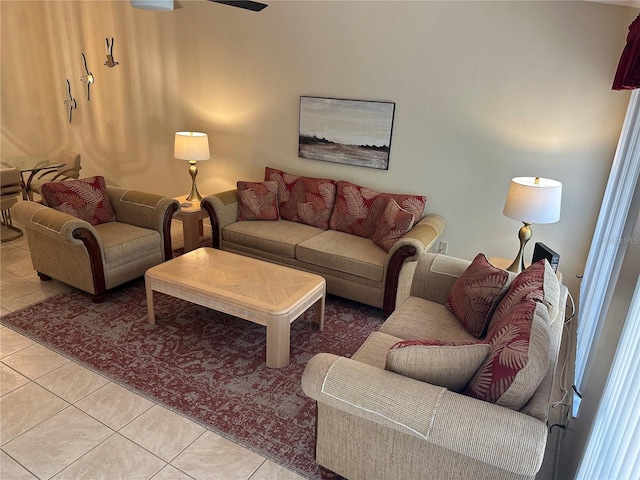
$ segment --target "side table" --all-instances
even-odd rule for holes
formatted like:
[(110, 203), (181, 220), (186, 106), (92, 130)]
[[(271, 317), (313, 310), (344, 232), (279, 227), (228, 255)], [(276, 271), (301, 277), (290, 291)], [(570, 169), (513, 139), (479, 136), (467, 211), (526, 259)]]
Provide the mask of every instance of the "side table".
[(185, 253), (200, 247), (200, 238), (203, 234), (203, 219), (208, 218), (208, 214), (205, 210), (201, 209), (200, 201), (186, 201), (187, 195), (174, 198), (180, 203), (180, 207), (174, 216), (175, 219), (182, 221), (183, 227), (184, 249)]

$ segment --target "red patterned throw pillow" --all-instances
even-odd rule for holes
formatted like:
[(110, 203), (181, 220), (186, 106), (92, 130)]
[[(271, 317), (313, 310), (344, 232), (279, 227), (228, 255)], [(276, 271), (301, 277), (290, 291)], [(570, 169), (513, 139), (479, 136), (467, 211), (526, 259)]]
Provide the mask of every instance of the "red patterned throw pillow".
[(266, 220), (270, 221), (279, 220), (277, 197), (277, 185), (275, 181), (253, 182), (238, 181), (237, 185), (239, 204), (237, 217), (237, 221)]
[(336, 203), (330, 221), (330, 229), (352, 234), (366, 238), (371, 238), (375, 230), (377, 222), (387, 205), (388, 197), (383, 193), (345, 181), (338, 181)]
[(357, 185), (347, 181), (337, 181), (336, 203), (330, 221), (330, 229), (336, 230), (366, 238), (371, 238), (375, 232), (378, 221), (384, 212), (390, 200), (395, 200), (402, 209), (413, 214), (415, 223), (422, 218), (427, 197), (417, 195), (395, 194), (384, 193)]
[(390, 200), (382, 215), (378, 221), (372, 239), (374, 243), (384, 249), (388, 252), (398, 240), (408, 232), (412, 227), (414, 223), (414, 215), (401, 208), (395, 200)]
[(94, 225), (115, 221), (115, 213), (110, 202), (104, 177), (100, 176), (94, 176), (81, 179), (46, 183), (41, 186), (41, 196), (45, 205), (86, 221)]
[(336, 182), (333, 180), (292, 175), (277, 169), (265, 167), (265, 180), (275, 181), (278, 186), (278, 203), (280, 218), (317, 227), (326, 230), (328, 227), (336, 196)]
[(509, 275), (506, 271), (495, 267), (489, 263), (484, 254), (479, 253), (469, 266), (458, 279), (450, 291), (445, 305), (460, 321), (467, 331), (478, 338), (483, 336), (492, 313), (506, 292)]
[(463, 393), (470, 396), (519, 411), (529, 400), (548, 371), (550, 345), (549, 322), (548, 310), (543, 302), (543, 285), (545, 268), (543, 262), (537, 262), (524, 271), (513, 280), (507, 292), (497, 308), (491, 321), (486, 339), (491, 348), (489, 355), (466, 387)]
[(452, 391), (460, 392), (465, 386), (488, 355), (490, 348), (488, 344), (468, 342), (450, 342), (426, 339), (418, 340), (404, 340), (393, 345), (388, 351), (386, 369), (405, 376), (436, 385), (445, 387)]

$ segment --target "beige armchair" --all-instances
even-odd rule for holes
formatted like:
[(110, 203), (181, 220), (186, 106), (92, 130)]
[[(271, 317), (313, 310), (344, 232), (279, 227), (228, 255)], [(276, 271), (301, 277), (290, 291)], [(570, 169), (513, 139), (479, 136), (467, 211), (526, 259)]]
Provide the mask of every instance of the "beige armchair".
[(35, 202), (23, 201), (13, 206), (11, 210), (15, 219), (24, 227), (29, 244), (33, 266), (42, 280), (55, 279), (92, 294), (97, 301), (103, 298), (107, 290), (144, 275), (147, 269), (171, 258), (172, 254), (170, 229), (172, 217), (179, 207), (177, 200), (158, 195), (115, 187), (107, 186), (108, 195), (116, 217), (116, 221), (94, 225), (83, 220)]
[(47, 170), (28, 182), (26, 189), (30, 200), (33, 200), (33, 193), (40, 193), (42, 184), (53, 181), (62, 181), (68, 179), (75, 179), (79, 178), (81, 168), (81, 154), (71, 151), (61, 151), (57, 159), (58, 163), (64, 163), (64, 165), (55, 170)]

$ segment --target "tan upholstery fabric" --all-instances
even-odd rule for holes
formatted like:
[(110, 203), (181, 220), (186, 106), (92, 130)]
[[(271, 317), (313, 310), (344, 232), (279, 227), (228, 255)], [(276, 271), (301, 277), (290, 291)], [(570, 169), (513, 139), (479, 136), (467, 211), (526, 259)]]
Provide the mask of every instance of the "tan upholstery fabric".
[(435, 303), (418, 297), (409, 297), (380, 328), (381, 332), (403, 339), (431, 338), (436, 340), (465, 341), (475, 342), (476, 338), (467, 331), (457, 319), (444, 305)]
[(318, 234), (321, 230), (315, 227), (300, 223), (282, 220), (272, 222), (248, 221), (232, 223), (223, 229), (223, 241), (240, 246), (248, 247), (254, 250), (290, 258), (296, 258), (296, 246), (303, 241)]
[(331, 230), (326, 230), (299, 243), (296, 248), (296, 256), (300, 261), (334, 270), (347, 271), (356, 276), (364, 277), (377, 282), (381, 282), (383, 278), (384, 265), (388, 254), (369, 239), (342, 232)]
[(104, 257), (106, 262), (111, 268), (129, 263), (137, 257), (142, 257), (152, 254), (157, 254), (162, 255), (160, 235), (157, 231), (119, 222), (110, 222), (108, 223), (95, 226), (97, 232), (101, 239), (104, 251)]
[(453, 345), (420, 345), (416, 344), (399, 348), (393, 348), (388, 351), (387, 356), (386, 369), (430, 384), (441, 386), (460, 393), (490, 352), (489, 344)]
[(401, 339), (378, 331), (371, 334), (369, 336), (352, 357), (355, 360), (381, 369), (385, 369), (386, 363), (387, 353), (391, 347)]

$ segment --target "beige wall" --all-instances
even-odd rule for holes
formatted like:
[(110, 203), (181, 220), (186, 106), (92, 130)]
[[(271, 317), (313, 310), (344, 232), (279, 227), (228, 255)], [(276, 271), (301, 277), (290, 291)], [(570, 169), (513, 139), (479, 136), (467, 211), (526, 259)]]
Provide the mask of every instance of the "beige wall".
[[(202, 194), (232, 188), (237, 180), (260, 179), (266, 164), (293, 172), (350, 180), (385, 191), (424, 193), (429, 197), (427, 211), (442, 213), (449, 223), (444, 235), (452, 255), (471, 258), (477, 253), (515, 257), (519, 224), (501, 214), (510, 177), (539, 175), (564, 182), (562, 218), (557, 224), (535, 226), (528, 257), (535, 241), (542, 241), (561, 254), (561, 268), (575, 295), (583, 265), (629, 97), (628, 93), (609, 90), (629, 25), (638, 13), (637, 9), (586, 2), (273, 2), (258, 14), (204, 1), (177, 0), (177, 10), (160, 13), (133, 9), (127, 1), (1, 1), (2, 157), (18, 154), (52, 155), (63, 148), (81, 151), (85, 175), (102, 174), (119, 184), (174, 196), (187, 193), (190, 185), (186, 163), (172, 158), (173, 136), (177, 130), (197, 130), (209, 133), (213, 160), (199, 163), (198, 185)], [(300, 95), (397, 102), (389, 170), (384, 171), (297, 158), (298, 108)], [(81, 51), (96, 79), (89, 102), (83, 92)], [(69, 125), (63, 103), (67, 77), (79, 105)], [(105, 67), (105, 37), (115, 37), (114, 58), (121, 63), (113, 69)]]

